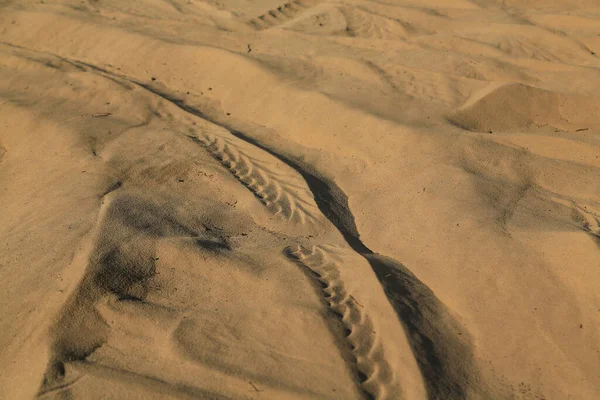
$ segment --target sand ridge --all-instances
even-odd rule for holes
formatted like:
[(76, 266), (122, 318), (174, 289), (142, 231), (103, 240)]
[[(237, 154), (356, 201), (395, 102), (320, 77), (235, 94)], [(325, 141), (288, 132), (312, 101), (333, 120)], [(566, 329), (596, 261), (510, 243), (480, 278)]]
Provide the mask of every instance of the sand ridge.
[(598, 302), (600, 223), (599, 101), (600, 10), (594, 0), (518, 1), (270, 1), (115, 1), (0, 1), (0, 237), (4, 246), (0, 261), (5, 281), (1, 301), (0, 398), (165, 398), (590, 399), (600, 396)]

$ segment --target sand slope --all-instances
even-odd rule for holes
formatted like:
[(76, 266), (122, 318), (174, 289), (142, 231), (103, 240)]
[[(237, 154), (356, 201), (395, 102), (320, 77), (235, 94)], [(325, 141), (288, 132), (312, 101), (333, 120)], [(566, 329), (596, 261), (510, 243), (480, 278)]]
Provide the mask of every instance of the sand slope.
[(599, 122), (597, 118), (600, 108), (600, 103), (597, 96), (570, 96), (544, 90), (518, 83), (498, 86), (493, 84), (476, 94), (455, 113), (450, 117), (450, 121), (463, 128), (484, 132), (525, 130), (535, 127), (549, 127), (566, 131), (570, 130), (580, 131), (592, 129), (597, 129)]
[(290, 1), (98, 1), (46, 0), (42, 1), (0, 1), (0, 262), (3, 278), (0, 300), (0, 399), (88, 399), (259, 399), (592, 399), (600, 397), (600, 135), (600, 9), (594, 0), (518, 1)]

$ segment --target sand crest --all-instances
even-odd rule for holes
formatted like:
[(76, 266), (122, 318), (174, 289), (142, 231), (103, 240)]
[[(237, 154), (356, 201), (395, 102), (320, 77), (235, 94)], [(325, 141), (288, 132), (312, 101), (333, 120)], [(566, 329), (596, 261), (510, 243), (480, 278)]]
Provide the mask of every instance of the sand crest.
[(0, 1), (0, 272), (0, 399), (470, 399), (600, 399), (600, 320), (600, 9), (596, 0), (510, 1), (431, 0), (366, 1), (178, 0)]

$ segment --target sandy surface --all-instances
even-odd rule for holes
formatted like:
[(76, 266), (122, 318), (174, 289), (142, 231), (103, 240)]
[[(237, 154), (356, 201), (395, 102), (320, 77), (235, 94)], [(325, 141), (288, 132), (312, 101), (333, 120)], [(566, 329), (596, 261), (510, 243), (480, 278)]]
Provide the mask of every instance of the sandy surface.
[(0, 0), (0, 399), (296, 399), (599, 399), (600, 395), (600, 5), (597, 0), (392, 0), (374, 1), (168, 0)]

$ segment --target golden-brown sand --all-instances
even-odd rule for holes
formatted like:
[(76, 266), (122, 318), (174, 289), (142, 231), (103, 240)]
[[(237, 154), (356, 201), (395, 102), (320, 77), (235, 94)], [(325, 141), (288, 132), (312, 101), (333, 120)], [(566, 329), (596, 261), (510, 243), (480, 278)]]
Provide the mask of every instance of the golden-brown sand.
[(596, 0), (379, 0), (373, 1), (171, 0), (0, 0), (0, 377), (0, 399), (491, 399), (600, 399), (600, 3)]

